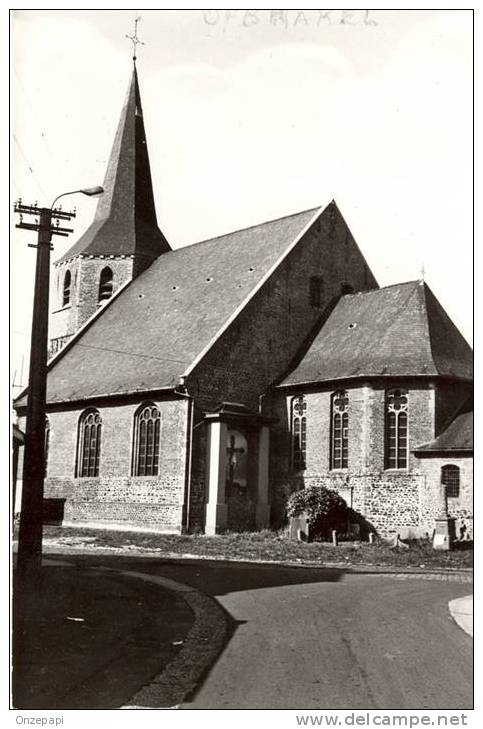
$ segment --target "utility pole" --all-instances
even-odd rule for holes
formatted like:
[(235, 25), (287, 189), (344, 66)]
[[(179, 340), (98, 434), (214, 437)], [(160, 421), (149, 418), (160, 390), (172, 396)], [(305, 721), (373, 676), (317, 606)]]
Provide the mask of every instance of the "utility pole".
[[(68, 236), (74, 229), (60, 227), (60, 221), (70, 220), (76, 216), (75, 212), (66, 212), (59, 208), (45, 208), (35, 205), (24, 205), (20, 199), (14, 206), (14, 211), (20, 215), (20, 221), (15, 227), (39, 232), (37, 245), (29, 244), (29, 247), (37, 247), (37, 253), (31, 341), (23, 474), (22, 497), (18, 550), (17, 572), (20, 586), (34, 589), (39, 584), (42, 555), (43, 499), (45, 468), (45, 434), (49, 293), (50, 259), (52, 235)], [(34, 216), (36, 222), (23, 222), (23, 215)]]

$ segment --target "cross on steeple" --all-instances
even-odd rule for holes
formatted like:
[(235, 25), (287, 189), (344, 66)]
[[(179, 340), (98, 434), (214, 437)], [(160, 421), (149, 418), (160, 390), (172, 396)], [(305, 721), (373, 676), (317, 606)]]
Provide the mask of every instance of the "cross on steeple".
[(131, 40), (133, 44), (133, 61), (136, 62), (136, 46), (139, 44), (144, 45), (146, 44), (137, 37), (137, 26), (141, 19), (141, 16), (136, 16), (134, 22), (135, 27), (134, 28), (134, 32), (132, 36), (126, 34), (125, 37)]

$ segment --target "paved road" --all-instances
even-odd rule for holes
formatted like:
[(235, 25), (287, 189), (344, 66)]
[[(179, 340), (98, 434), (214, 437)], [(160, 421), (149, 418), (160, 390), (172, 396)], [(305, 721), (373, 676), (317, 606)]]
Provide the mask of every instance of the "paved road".
[(186, 710), (209, 709), (408, 709), (468, 710), (472, 708), (472, 639), (455, 624), (449, 613), (447, 601), (471, 593), (471, 585), (454, 582), (371, 574), (346, 574), (343, 570), (294, 568), (189, 561), (176, 563), (153, 560), (101, 559), (113, 566), (147, 571), (190, 584), (215, 597), (228, 613), (232, 631), (228, 643), (194, 696), (180, 708)]

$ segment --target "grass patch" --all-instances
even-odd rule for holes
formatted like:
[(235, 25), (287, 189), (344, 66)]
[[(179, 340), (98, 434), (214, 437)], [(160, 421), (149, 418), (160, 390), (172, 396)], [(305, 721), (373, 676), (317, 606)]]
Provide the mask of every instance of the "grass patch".
[(192, 555), (209, 558), (236, 560), (280, 561), (318, 564), (335, 563), (374, 566), (433, 568), (471, 568), (473, 564), (473, 550), (435, 551), (427, 540), (410, 542), (408, 549), (394, 548), (382, 541), (371, 544), (361, 542), (341, 543), (336, 547), (331, 544), (318, 542), (308, 543), (298, 542), (288, 539), (286, 533), (270, 531), (231, 533), (216, 536), (194, 535), (170, 535), (64, 527), (45, 526), (43, 538), (67, 546), (82, 546), (88, 551), (97, 547), (104, 547), (131, 550), (135, 548), (154, 551), (162, 555)]

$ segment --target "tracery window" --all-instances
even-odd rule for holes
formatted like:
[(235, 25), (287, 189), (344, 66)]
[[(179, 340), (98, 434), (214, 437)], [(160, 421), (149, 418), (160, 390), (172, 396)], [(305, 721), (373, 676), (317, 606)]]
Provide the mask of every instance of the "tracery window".
[(292, 399), (291, 416), (291, 429), (292, 451), (292, 470), (297, 471), (304, 470), (306, 466), (306, 415), (307, 405), (304, 396), (299, 396)]
[(133, 476), (158, 476), (159, 466), (160, 430), (161, 419), (160, 412), (154, 404), (151, 403), (142, 405), (135, 415), (134, 432), (133, 463)]
[(460, 493), (460, 470), (458, 466), (449, 464), (443, 466), (441, 469), (441, 483), (446, 487), (446, 496), (449, 498), (458, 498)]
[(97, 477), (99, 474), (99, 468), (101, 445), (102, 419), (98, 410), (91, 409), (84, 412), (81, 416), (79, 422), (78, 444), (77, 477)]
[(348, 413), (349, 399), (347, 392), (340, 391), (333, 394), (332, 398), (331, 449), (331, 469), (344, 469), (348, 468), (348, 437), (349, 417)]
[(71, 300), (71, 283), (72, 279), (70, 270), (67, 270), (64, 277), (63, 288), (63, 293), (62, 306), (65, 306), (69, 304)]
[(386, 392), (385, 444), (385, 469), (398, 469), (407, 468), (408, 462), (408, 395), (407, 391), (397, 389)]
[(98, 299), (99, 302), (109, 299), (112, 295), (113, 291), (113, 273), (110, 267), (106, 266), (101, 272), (100, 277)]

